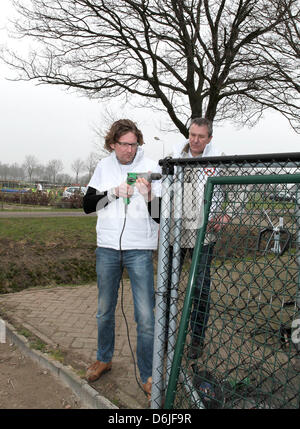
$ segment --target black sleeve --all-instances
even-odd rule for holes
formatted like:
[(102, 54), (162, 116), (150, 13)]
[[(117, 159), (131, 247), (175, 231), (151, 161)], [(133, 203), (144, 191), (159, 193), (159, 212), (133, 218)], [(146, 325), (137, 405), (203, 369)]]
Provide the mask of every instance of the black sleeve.
[(154, 199), (148, 202), (148, 210), (149, 214), (156, 223), (160, 223), (160, 218), (161, 202), (161, 198), (159, 197), (155, 197)]
[[(83, 198), (83, 209), (86, 214), (88, 214), (96, 211), (97, 207), (97, 204), (101, 201), (101, 205), (98, 205), (98, 209), (104, 208), (105, 207), (111, 202), (108, 198), (108, 192), (106, 191), (97, 194), (96, 188), (88, 187), (88, 189), (86, 193)], [(116, 200), (119, 197), (115, 197)]]

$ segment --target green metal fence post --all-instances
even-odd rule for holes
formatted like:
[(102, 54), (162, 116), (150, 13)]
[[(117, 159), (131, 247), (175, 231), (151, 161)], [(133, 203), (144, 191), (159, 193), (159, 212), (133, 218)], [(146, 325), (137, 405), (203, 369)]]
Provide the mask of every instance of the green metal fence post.
[(195, 246), (187, 288), (179, 329), (175, 350), (173, 362), (170, 374), (169, 382), (166, 395), (165, 408), (168, 409), (172, 407), (174, 399), (177, 380), (178, 379), (183, 352), (184, 345), (187, 332), (187, 327), (189, 322), (189, 318), (197, 271), (197, 264), (199, 259), (199, 255), (202, 251), (203, 245), (211, 202), (211, 198), (213, 190), (213, 184), (208, 180), (205, 191), (204, 200), (204, 208), (203, 225), (199, 230)]

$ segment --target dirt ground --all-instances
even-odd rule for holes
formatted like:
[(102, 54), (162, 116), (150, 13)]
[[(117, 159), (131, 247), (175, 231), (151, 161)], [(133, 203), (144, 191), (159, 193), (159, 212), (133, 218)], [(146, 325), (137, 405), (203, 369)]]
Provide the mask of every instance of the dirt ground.
[(18, 347), (8, 341), (5, 343), (0, 343), (0, 409), (77, 409), (84, 408), (72, 390), (64, 386), (61, 381), (48, 370), (41, 367), (31, 359), (23, 354)]
[(40, 286), (46, 286), (58, 284), (82, 284), (88, 281), (94, 281), (96, 277), (95, 264), (94, 258), (90, 258), (93, 254), (94, 248), (81, 247), (75, 248), (72, 243), (50, 242), (42, 244), (32, 243), (28, 240), (14, 241), (0, 238), (0, 256), (1, 260), (0, 283), (0, 293), (7, 293), (20, 291), (29, 287)]

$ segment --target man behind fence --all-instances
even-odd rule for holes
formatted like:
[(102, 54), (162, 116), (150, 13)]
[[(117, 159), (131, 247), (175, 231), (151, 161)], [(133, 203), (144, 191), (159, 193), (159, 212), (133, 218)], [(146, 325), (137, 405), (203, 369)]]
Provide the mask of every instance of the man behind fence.
[[(203, 352), (205, 334), (209, 315), (210, 297), (210, 268), (216, 239), (215, 235), (230, 218), (226, 215), (218, 218), (210, 218), (202, 252), (198, 266), (198, 270), (193, 301), (193, 308), (191, 318), (191, 333), (192, 331), (191, 343), (188, 354), (189, 359), (195, 359), (201, 356)], [(216, 175), (218, 170), (206, 168), (186, 168), (184, 174), (184, 191), (182, 227), (180, 240), (180, 267), (182, 267), (185, 256), (188, 252), (192, 256), (194, 246), (196, 241), (197, 231), (199, 227), (199, 214), (203, 205), (204, 186), (207, 179), (210, 175)], [(193, 118), (191, 122), (189, 130), (189, 140), (178, 145), (174, 149), (172, 154), (173, 158), (194, 158), (218, 156), (224, 155), (217, 146), (212, 143), (212, 125), (211, 121), (205, 118)], [(222, 204), (223, 198), (216, 194), (212, 203), (212, 207)]]

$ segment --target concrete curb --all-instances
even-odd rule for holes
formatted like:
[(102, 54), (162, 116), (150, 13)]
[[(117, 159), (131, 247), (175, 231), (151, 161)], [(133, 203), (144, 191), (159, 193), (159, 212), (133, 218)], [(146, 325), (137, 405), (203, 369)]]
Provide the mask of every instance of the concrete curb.
[(31, 348), (28, 340), (22, 335), (18, 334), (14, 327), (2, 318), (5, 323), (6, 331), (6, 338), (9, 339), (20, 348), (22, 352), (36, 362), (42, 367), (50, 371), (55, 376), (61, 380), (63, 384), (70, 388), (83, 404), (86, 408), (95, 409), (118, 409), (118, 407), (102, 396), (94, 389), (89, 385), (87, 381), (82, 379), (74, 373), (71, 367), (67, 367), (49, 356), (37, 350)]

